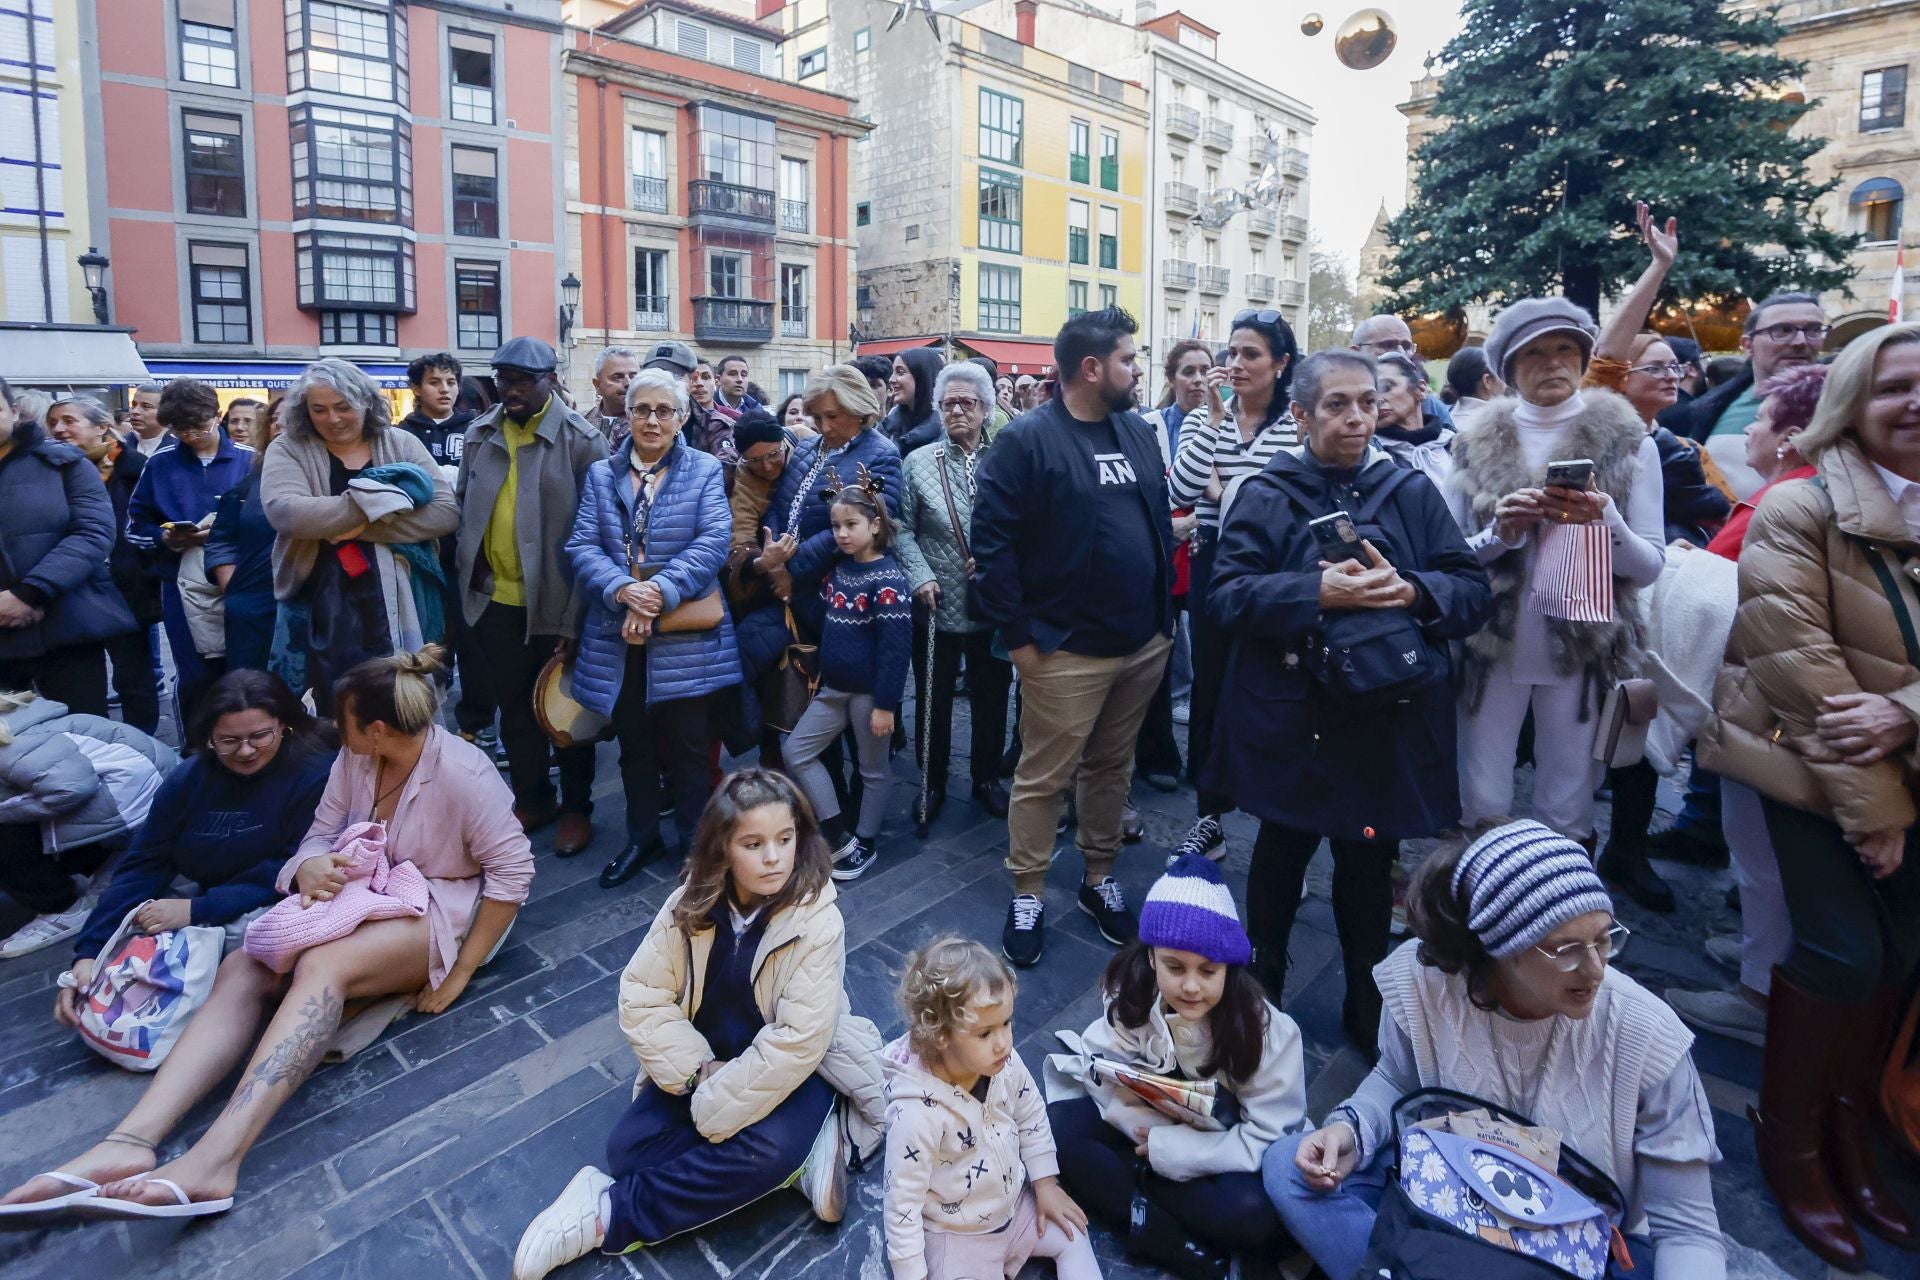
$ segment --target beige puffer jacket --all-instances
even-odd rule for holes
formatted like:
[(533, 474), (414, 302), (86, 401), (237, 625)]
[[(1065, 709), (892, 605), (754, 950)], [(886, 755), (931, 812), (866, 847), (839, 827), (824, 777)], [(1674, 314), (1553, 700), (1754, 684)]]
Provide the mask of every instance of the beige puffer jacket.
[(1781, 802), (1832, 818), (1849, 837), (1909, 828), (1916, 820), (1915, 769), (1920, 758), (1912, 747), (1868, 767), (1845, 764), (1820, 742), (1814, 727), (1827, 695), (1863, 691), (1885, 695), (1920, 722), (1920, 674), (1910, 662), (1899, 624), (1875, 567), (1876, 559), (1898, 586), (1909, 614), (1920, 627), (1920, 556), (1903, 567), (1902, 558), (1920, 551), (1880, 475), (1849, 437), (1819, 456), (1819, 478), (1774, 485), (1754, 516), (1739, 559), (1740, 601), (1727, 656), (1715, 688), (1716, 719), (1700, 742), (1701, 764)]
[[(853, 1015), (843, 986), (846, 938), (831, 883), (811, 902), (785, 908), (769, 921), (754, 959), (752, 981), (756, 1002), (766, 1023), (746, 1051), (717, 1071), (694, 1091), (690, 1112), (698, 1131), (712, 1142), (722, 1142), (762, 1119), (816, 1070), (851, 1103), (848, 1134), (862, 1156), (876, 1150), (886, 1121), (880, 1033), (871, 1021)], [(689, 937), (674, 923), (672, 913), (685, 887), (669, 896), (621, 977), (618, 1019), (640, 1062), (645, 1079), (671, 1094), (685, 1093), (686, 1083), (714, 1054), (691, 1020), (701, 1004), (705, 971), (715, 935), (711, 928)]]

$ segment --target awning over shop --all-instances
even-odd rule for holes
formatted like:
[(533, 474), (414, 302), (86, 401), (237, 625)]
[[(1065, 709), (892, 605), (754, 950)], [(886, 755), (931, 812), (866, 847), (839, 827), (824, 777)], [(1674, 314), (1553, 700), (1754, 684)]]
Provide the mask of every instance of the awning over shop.
[(944, 338), (937, 336), (928, 336), (867, 341), (859, 343), (858, 356), (888, 355), (894, 355), (904, 350), (919, 347), (936, 347), (944, 344)]
[(142, 361), (131, 338), (132, 329), (114, 327), (0, 324), (0, 375), (16, 388), (100, 387), (141, 382), (149, 378), (148, 366)]
[[(153, 378), (164, 381), (182, 378), (192, 378), (216, 388), (254, 388), (283, 389), (292, 385), (308, 365), (303, 362), (248, 361), (182, 361), (152, 360), (147, 363)], [(406, 389), (408, 384), (405, 365), (393, 363), (371, 363), (351, 362), (380, 386), (389, 389)]]
[(1039, 375), (1050, 371), (1053, 366), (1053, 350), (1051, 342), (998, 340), (958, 337), (954, 342), (973, 354), (985, 356), (994, 361), (1000, 373), (1010, 375), (1030, 374)]

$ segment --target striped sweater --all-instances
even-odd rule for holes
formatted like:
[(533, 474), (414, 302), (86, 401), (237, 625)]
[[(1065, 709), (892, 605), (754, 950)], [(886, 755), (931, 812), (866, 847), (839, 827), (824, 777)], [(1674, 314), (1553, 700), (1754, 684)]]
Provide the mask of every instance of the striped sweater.
[(1279, 450), (1299, 445), (1299, 429), (1288, 411), (1243, 443), (1231, 405), (1226, 416), (1218, 426), (1206, 423), (1202, 413), (1189, 414), (1182, 425), (1169, 479), (1171, 502), (1174, 507), (1192, 506), (1202, 528), (1217, 532), (1220, 525), (1220, 504), (1206, 493), (1216, 473), (1223, 494), (1234, 480), (1257, 474)]

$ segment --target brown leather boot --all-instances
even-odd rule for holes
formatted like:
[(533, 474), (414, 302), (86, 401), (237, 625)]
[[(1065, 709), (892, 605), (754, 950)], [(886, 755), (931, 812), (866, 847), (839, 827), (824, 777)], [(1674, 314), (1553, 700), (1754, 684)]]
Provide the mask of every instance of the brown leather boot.
[(1832, 1087), (1833, 1046), (1848, 1033), (1848, 1009), (1797, 988), (1777, 966), (1772, 976), (1759, 1106), (1749, 1109), (1760, 1166), (1787, 1225), (1808, 1248), (1823, 1260), (1846, 1271), (1864, 1270), (1868, 1258), (1823, 1158), (1823, 1132), (1830, 1114), (1829, 1093)]
[(1920, 1227), (1886, 1185), (1873, 1158), (1873, 1133), (1878, 1121), (1878, 1094), (1880, 1081), (1903, 1008), (1898, 988), (1885, 987), (1878, 989), (1852, 1033), (1839, 1039), (1826, 1149), (1828, 1169), (1856, 1221), (1885, 1240), (1908, 1249), (1920, 1248)]

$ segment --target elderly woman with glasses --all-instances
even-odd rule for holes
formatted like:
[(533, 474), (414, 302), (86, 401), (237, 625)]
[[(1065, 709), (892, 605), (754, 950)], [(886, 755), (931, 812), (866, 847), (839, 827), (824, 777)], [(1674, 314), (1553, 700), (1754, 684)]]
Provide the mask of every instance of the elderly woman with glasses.
[(307, 639), (307, 681), (323, 714), (330, 709), (333, 680), (366, 658), (416, 650), (444, 631), (438, 539), (458, 528), (459, 511), (454, 492), (426, 447), (408, 431), (393, 429), (389, 402), (378, 386), (354, 365), (331, 357), (315, 362), (298, 379), (279, 408), (282, 431), (268, 448), (263, 464), (259, 495), (276, 535), (273, 552), (274, 592), (279, 601), (295, 603), (311, 613)]
[[(1409, 897), (1414, 935), (1373, 970), (1384, 999), (1376, 1067), (1318, 1131), (1276, 1142), (1265, 1155), (1262, 1178), (1287, 1229), (1330, 1277), (1373, 1273), (1367, 1245), (1393, 1164), (1395, 1103), (1412, 1090), (1441, 1087), (1481, 1098), (1558, 1133), (1563, 1143), (1603, 1171), (1624, 1193), (1632, 1274), (1687, 1280), (1724, 1280), (1725, 1257), (1713, 1200), (1710, 1165), (1718, 1159), (1708, 1099), (1690, 1055), (1692, 1036), (1658, 997), (1612, 965), (1629, 932), (1615, 921), (1612, 901), (1579, 845), (1529, 820), (1493, 829), (1462, 851), (1437, 855), (1424, 864)], [(1617, 1258), (1606, 1275), (1627, 1274)]]
[(151, 552), (160, 575), (163, 622), (177, 673), (176, 699), (182, 720), (191, 716), (201, 694), (225, 669), (224, 656), (202, 656), (191, 630), (179, 580), (183, 557), (204, 548), (210, 533), (211, 518), (223, 493), (245, 482), (254, 455), (234, 444), (221, 430), (219, 401), (211, 386), (189, 379), (170, 381), (160, 398), (157, 416), (174, 440), (174, 448), (161, 450), (149, 459), (131, 497), (127, 517), (127, 536), (136, 547)]
[(925, 807), (916, 820), (922, 838), (945, 801), (951, 744), (953, 687), (964, 657), (972, 715), (970, 766), (973, 798), (996, 819), (1005, 817), (1009, 801), (998, 775), (1005, 738), (1012, 664), (992, 652), (992, 627), (968, 617), (967, 594), (972, 568), (969, 547), (976, 469), (986, 450), (984, 432), (995, 401), (994, 383), (983, 367), (964, 361), (940, 369), (930, 397), (944, 427), (944, 437), (910, 452), (904, 464), (895, 555), (914, 590), (916, 637), (913, 659), (919, 695), (915, 741), (927, 781)]

